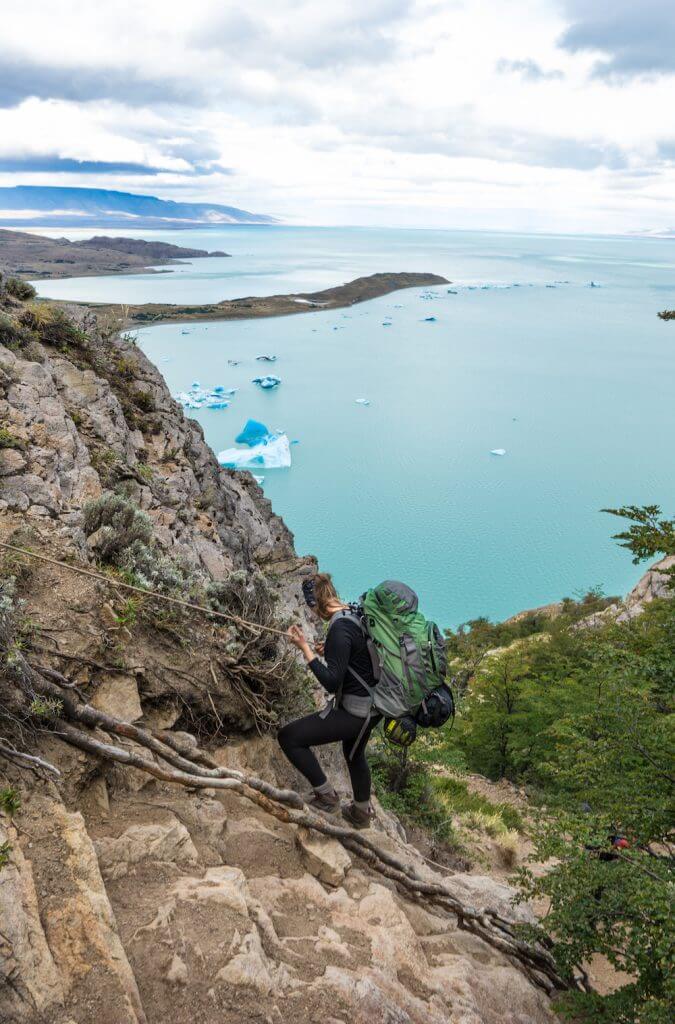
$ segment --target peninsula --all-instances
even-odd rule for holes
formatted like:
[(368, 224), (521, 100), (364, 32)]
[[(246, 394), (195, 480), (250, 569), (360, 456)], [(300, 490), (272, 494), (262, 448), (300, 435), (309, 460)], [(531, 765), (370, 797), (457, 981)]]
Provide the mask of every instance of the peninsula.
[(242, 298), (207, 304), (183, 305), (148, 303), (136, 305), (80, 302), (78, 306), (116, 318), (122, 327), (126, 327), (173, 322), (234, 320), (281, 316), (311, 311), (336, 309), (380, 297), (394, 291), (414, 287), (429, 287), (450, 284), (444, 277), (429, 273), (396, 272), (392, 273), (378, 273), (358, 278), (350, 282), (317, 292)]
[(154, 272), (156, 266), (173, 265), (188, 260), (205, 257), (225, 257), (230, 254), (220, 251), (210, 252), (163, 242), (99, 235), (80, 241), (70, 241), (65, 238), (52, 238), (26, 232), (0, 229), (0, 272), (25, 279), (42, 280), (75, 277), (85, 277), (127, 273)]

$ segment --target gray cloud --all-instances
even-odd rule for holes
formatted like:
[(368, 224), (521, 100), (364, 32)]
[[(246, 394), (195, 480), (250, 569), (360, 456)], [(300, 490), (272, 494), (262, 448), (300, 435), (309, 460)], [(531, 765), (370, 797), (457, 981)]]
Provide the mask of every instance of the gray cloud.
[(370, 0), (355, 11), (346, 9), (344, 4), (317, 5), (315, 1), (282, 0), (277, 6), (282, 18), (276, 21), (250, 17), (241, 11), (225, 11), (210, 21), (208, 27), (195, 29), (192, 39), (199, 47), (218, 50), (238, 61), (244, 51), (248, 66), (278, 67), (289, 65), (309, 70), (340, 67), (367, 62), (372, 63), (390, 59), (397, 47), (391, 38), (391, 29), (400, 21), (410, 15), (414, 5), (413, 0)]
[(516, 73), (531, 81), (558, 80), (563, 79), (564, 75), (562, 71), (558, 69), (544, 70), (538, 63), (531, 59), (515, 60), (502, 59), (497, 62), (496, 68), (498, 72), (505, 73)]
[(143, 106), (173, 103), (196, 105), (203, 100), (203, 90), (196, 82), (175, 78), (146, 78), (135, 67), (102, 67), (98, 69), (81, 66), (61, 66), (38, 63), (23, 55), (0, 52), (0, 107), (12, 107), (30, 97), (59, 99), (80, 102), (104, 99), (114, 99), (132, 106)]
[(0, 172), (33, 173), (44, 172), (92, 174), (107, 174), (128, 173), (152, 176), (167, 169), (130, 162), (112, 162), (72, 159), (49, 155), (27, 157), (16, 156), (0, 157)]
[(594, 76), (618, 80), (642, 76), (675, 73), (675, 3), (671, 0), (612, 0), (562, 0), (571, 23), (560, 40), (560, 45), (571, 52), (590, 51), (603, 51), (607, 56), (595, 63)]
[(148, 165), (137, 162), (115, 162), (61, 157), (57, 155), (43, 154), (32, 156), (0, 156), (0, 172), (29, 173), (70, 173), (104, 175), (115, 174), (129, 174), (147, 176), (169, 173), (179, 173), (183, 176), (196, 176), (214, 174), (228, 175), (234, 173), (231, 169), (224, 166), (217, 160), (201, 163), (195, 162), (188, 168), (184, 168), (177, 172), (171, 167), (159, 165)]

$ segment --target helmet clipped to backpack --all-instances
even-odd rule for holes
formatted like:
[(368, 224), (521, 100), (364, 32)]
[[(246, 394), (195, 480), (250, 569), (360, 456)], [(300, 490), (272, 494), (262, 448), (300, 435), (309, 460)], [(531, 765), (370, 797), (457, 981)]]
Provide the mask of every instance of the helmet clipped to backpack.
[(358, 677), (370, 694), (373, 709), (384, 716), (384, 735), (391, 743), (407, 747), (415, 740), (418, 728), (439, 728), (454, 715), (454, 702), (451, 690), (445, 681), (447, 664), (445, 642), (436, 624), (426, 619), (418, 609), (418, 597), (413, 590), (401, 582), (388, 580), (363, 594), (359, 610), (361, 622), (371, 654), (377, 684), (373, 689)]

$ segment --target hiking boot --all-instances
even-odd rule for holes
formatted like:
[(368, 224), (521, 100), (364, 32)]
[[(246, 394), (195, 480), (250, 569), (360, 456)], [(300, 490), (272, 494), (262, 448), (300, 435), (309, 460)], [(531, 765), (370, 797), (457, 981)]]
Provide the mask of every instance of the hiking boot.
[(365, 829), (370, 827), (373, 823), (376, 817), (374, 809), (369, 805), (368, 810), (364, 811), (353, 802), (348, 804), (343, 805), (341, 810), (342, 816), (351, 826), (357, 829)]
[(337, 813), (340, 807), (340, 799), (338, 793), (334, 791), (332, 793), (326, 794), (315, 792), (313, 796), (308, 802), (308, 806), (313, 810), (326, 814), (332, 815)]

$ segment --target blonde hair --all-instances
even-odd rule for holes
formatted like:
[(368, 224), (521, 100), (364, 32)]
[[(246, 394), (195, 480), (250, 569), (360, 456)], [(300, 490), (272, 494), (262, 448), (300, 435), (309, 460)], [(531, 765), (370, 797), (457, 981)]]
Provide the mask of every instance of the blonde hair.
[(337, 603), (341, 603), (339, 596), (333, 583), (331, 575), (327, 573), (318, 573), (313, 576), (314, 589), (317, 605), (316, 605), (318, 614), (324, 618), (328, 618), (330, 613), (328, 609), (331, 604)]

